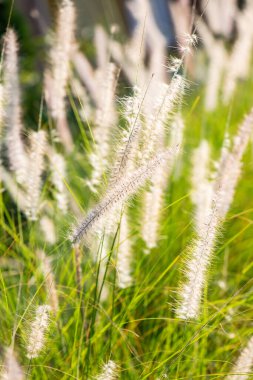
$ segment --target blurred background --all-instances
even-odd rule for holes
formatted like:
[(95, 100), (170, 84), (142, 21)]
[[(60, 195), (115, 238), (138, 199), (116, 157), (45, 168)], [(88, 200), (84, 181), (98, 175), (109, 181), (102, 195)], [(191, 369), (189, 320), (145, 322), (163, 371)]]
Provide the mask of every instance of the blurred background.
[[(112, 24), (117, 24), (120, 28), (123, 34), (131, 35), (136, 27), (141, 16), (138, 12), (139, 8), (145, 17), (145, 6), (148, 2), (154, 19), (155, 25), (168, 43), (168, 45), (173, 45), (176, 40), (177, 32), (182, 33), (183, 29), (187, 30), (190, 24), (193, 13), (199, 14), (203, 13), (203, 18), (214, 35), (218, 38), (224, 38), (229, 39), (233, 37), (236, 29), (236, 25), (235, 20), (237, 11), (242, 9), (246, 5), (247, 0), (137, 0), (76, 0), (75, 4), (78, 11), (78, 30), (79, 34), (85, 37), (89, 36), (92, 32), (94, 25), (100, 23), (109, 31)], [(27, 21), (32, 36), (44, 35), (52, 25), (55, 19), (59, 1), (53, 0), (0, 0), (1, 31), (4, 31), (12, 3), (14, 7), (13, 13), (19, 14)]]
[[(194, 83), (204, 83), (206, 87), (205, 106), (207, 110), (215, 110), (221, 93), (222, 102), (226, 104), (231, 100), (236, 83), (248, 77), (250, 69), (253, 40), (253, 0), (84, 0), (75, 0), (77, 12), (76, 33), (78, 44), (78, 53), (73, 54), (73, 66), (93, 103), (97, 102), (95, 91), (96, 83), (92, 80), (98, 68), (102, 68), (110, 60), (120, 68), (120, 77), (126, 84), (143, 86), (153, 74), (158, 81), (168, 81), (169, 77), (167, 68), (169, 64), (168, 57), (182, 55), (184, 51), (186, 36), (192, 33), (198, 34), (197, 48), (186, 58), (185, 73)], [(61, 2), (54, 0), (0, 0), (0, 34), (4, 34), (9, 23), (16, 31), (20, 42), (21, 67), (24, 71), (24, 83), (33, 88), (33, 94), (29, 93), (25, 96), (32, 96), (31, 103), (36, 102), (36, 91), (41, 92), (41, 80), (47, 61), (47, 54), (51, 36), (57, 22), (57, 13)], [(138, 84), (136, 80), (136, 71), (138, 71)]]

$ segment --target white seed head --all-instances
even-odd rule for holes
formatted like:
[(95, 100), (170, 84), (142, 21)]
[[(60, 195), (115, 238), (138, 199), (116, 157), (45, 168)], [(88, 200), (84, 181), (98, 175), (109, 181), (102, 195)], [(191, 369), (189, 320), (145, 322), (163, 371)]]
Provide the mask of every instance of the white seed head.
[(21, 117), (20, 93), (18, 73), (18, 46), (15, 32), (10, 28), (5, 35), (5, 43), (3, 73), (3, 100), (4, 108), (3, 123), (6, 129), (6, 135), (5, 139), (6, 141), (9, 164), (10, 168), (14, 173), (18, 182), (24, 184), (27, 178), (27, 170), (28, 160), (22, 138), (22, 131), (23, 129)]
[(20, 365), (17, 360), (12, 348), (11, 349), (10, 347), (5, 350), (5, 354), (3, 366), (3, 369), (0, 375), (0, 379), (3, 380), (24, 380), (24, 373)]
[(54, 33), (53, 42), (49, 55), (50, 67), (45, 74), (45, 95), (52, 117), (57, 120), (64, 118), (65, 112), (65, 105), (66, 87), (70, 72), (70, 65), (71, 55), (75, 43), (74, 39), (75, 25), (75, 21), (76, 17), (75, 13), (75, 9), (72, 1), (63, 1), (59, 9), (55, 34)]
[(55, 315), (58, 311), (59, 303), (57, 291), (56, 287), (55, 278), (53, 271), (51, 262), (51, 258), (46, 255), (44, 251), (40, 250), (39, 249), (36, 253), (36, 254), (39, 260), (40, 265), (40, 269), (44, 277), (45, 285), (49, 302), (52, 310)]
[(103, 366), (103, 368), (100, 374), (96, 377), (96, 380), (117, 380), (118, 378), (118, 367), (116, 363), (114, 361), (110, 360)]
[(120, 182), (111, 189), (109, 191), (98, 205), (88, 213), (87, 217), (74, 229), (70, 237), (73, 244), (81, 241), (83, 237), (87, 237), (87, 234), (96, 228), (96, 230), (102, 230), (107, 222), (107, 218), (114, 214), (114, 211), (122, 209), (123, 205), (138, 191), (153, 174), (156, 170), (168, 156), (175, 154), (171, 149), (157, 155), (154, 159), (149, 161), (138, 169), (130, 176)]
[(118, 286), (121, 288), (126, 288), (132, 285), (132, 281), (133, 281), (131, 273), (131, 267), (132, 249), (130, 241), (128, 224), (127, 215), (123, 214), (120, 222), (119, 241), (119, 245), (117, 255), (116, 269), (118, 277)]
[(68, 198), (64, 181), (66, 177), (66, 164), (64, 158), (61, 154), (54, 152), (49, 152), (49, 156), (52, 175), (52, 183), (54, 187), (55, 191), (55, 198), (57, 203), (58, 209), (63, 212), (62, 213), (66, 214), (68, 207)]
[(40, 228), (44, 236), (45, 241), (48, 243), (52, 245), (55, 244), (56, 240), (56, 234), (54, 222), (48, 216), (44, 215), (40, 218)]
[(32, 359), (38, 357), (44, 347), (46, 338), (45, 337), (49, 324), (50, 320), (49, 319), (49, 313), (51, 309), (48, 305), (37, 306), (34, 319), (31, 323), (29, 327), (28, 338), (26, 349), (26, 355), (28, 359)]
[(250, 379), (252, 373), (253, 363), (253, 338), (250, 338), (247, 345), (242, 351), (239, 356), (236, 362), (231, 371), (231, 375), (227, 375), (226, 380), (245, 380)]
[(42, 182), (42, 175), (44, 168), (44, 163), (46, 147), (46, 141), (47, 137), (45, 131), (41, 131), (37, 132), (32, 132), (30, 136), (30, 148), (28, 152), (29, 160), (29, 169), (28, 174), (25, 185), (26, 191), (26, 214), (29, 219), (33, 221), (37, 219), (37, 215), (39, 210), (40, 202), (40, 198)]

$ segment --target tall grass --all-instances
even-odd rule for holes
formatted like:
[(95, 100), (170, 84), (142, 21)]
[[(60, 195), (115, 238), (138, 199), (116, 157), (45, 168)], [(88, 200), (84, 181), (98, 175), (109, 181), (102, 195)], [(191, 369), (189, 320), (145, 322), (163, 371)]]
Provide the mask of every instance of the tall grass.
[[(98, 54), (99, 64), (95, 69), (74, 40), (74, 7), (71, 1), (63, 1), (48, 56), (48, 60), (35, 131), (25, 124), (22, 112), (22, 95), (25, 89), (17, 67), (18, 55), (16, 32), (9, 28), (3, 40), (0, 92), (1, 154), (0, 178), (1, 182), (0, 203), (0, 323), (1, 379), (126, 379), (249, 379), (253, 376), (252, 329), (253, 274), (252, 255), (253, 244), (252, 233), (253, 204), (252, 197), (252, 114), (246, 117), (252, 108), (253, 76), (235, 86), (229, 102), (224, 105), (216, 87), (210, 107), (206, 110), (206, 87), (187, 80), (183, 73), (188, 54), (194, 53), (195, 35), (188, 37), (179, 48), (179, 58), (171, 59), (165, 83), (161, 83), (161, 69), (152, 63), (153, 73), (146, 68), (144, 58), (138, 49), (139, 34), (126, 46), (119, 45), (100, 30), (100, 37), (105, 45)], [(134, 47), (139, 62), (121, 66), (123, 73), (109, 58), (119, 52), (129, 58)], [(125, 70), (129, 75), (130, 89), (123, 83)], [(69, 6), (70, 26), (62, 18)], [(64, 50), (62, 34), (67, 37), (68, 49)], [(215, 78), (222, 78), (224, 73), (216, 73)], [(215, 82), (221, 91), (223, 84)]]

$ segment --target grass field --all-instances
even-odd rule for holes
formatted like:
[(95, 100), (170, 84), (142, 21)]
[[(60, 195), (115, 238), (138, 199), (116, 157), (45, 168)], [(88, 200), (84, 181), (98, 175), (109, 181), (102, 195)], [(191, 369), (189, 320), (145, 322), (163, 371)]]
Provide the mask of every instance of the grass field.
[[(184, 98), (182, 111), (185, 127), (182, 149), (167, 185), (161, 219), (158, 244), (148, 255), (140, 232), (142, 224), (141, 203), (143, 189), (131, 203), (128, 211), (130, 225), (129, 236), (132, 246), (132, 285), (124, 289), (118, 288), (116, 264), (119, 247), (118, 228), (111, 237), (105, 256), (100, 262), (101, 245), (87, 247), (83, 245), (78, 248), (71, 246), (68, 235), (75, 216), (72, 210), (77, 208), (83, 216), (97, 202), (98, 196), (91, 193), (86, 184), (91, 171), (87, 154), (93, 149), (91, 132), (93, 125), (89, 126), (81, 120), (79, 103), (68, 88), (69, 123), (75, 137), (74, 151), (65, 156), (67, 167), (65, 183), (71, 207), (67, 213), (61, 213), (57, 207), (52, 189), (52, 173), (45, 171), (43, 175), (42, 199), (47, 213), (54, 223), (57, 238), (55, 243), (49, 244), (41, 231), (41, 216), (34, 222), (27, 220), (3, 185), (0, 195), (0, 288), (1, 292), (0, 311), (0, 347), (3, 360), (5, 347), (13, 347), (27, 379), (91, 379), (98, 375), (104, 363), (113, 360), (119, 367), (119, 378), (124, 380), (165, 379), (177, 380), (186, 379), (222, 379), (230, 373), (239, 354), (253, 334), (253, 266), (252, 262), (253, 204), (252, 194), (253, 146), (251, 142), (243, 159), (243, 169), (232, 206), (226, 217), (215, 251), (205, 287), (201, 315), (197, 320), (180, 320), (176, 315), (177, 293), (184, 265), (184, 256), (194, 236), (194, 207), (191, 201), (191, 188), (192, 152), (204, 137), (210, 143), (212, 159), (217, 160), (221, 151), (225, 130), (234, 136), (240, 123), (252, 107), (253, 79), (240, 83), (229, 106), (219, 105), (214, 112), (206, 112), (203, 105), (204, 87), (193, 82)], [(50, 257), (59, 304), (56, 312), (50, 312), (50, 323), (44, 347), (38, 358), (30, 359), (26, 358), (27, 334), (37, 306), (49, 303), (48, 277), (43, 275), (37, 253), (41, 249)], [(62, 152), (62, 146), (52, 139), (52, 122), (43, 107), (42, 129), (48, 130), (50, 143)]]

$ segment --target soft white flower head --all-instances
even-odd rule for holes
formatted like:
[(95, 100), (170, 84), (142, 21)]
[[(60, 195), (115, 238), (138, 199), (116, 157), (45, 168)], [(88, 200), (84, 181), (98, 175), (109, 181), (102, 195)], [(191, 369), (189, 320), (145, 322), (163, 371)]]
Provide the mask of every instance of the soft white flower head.
[(116, 363), (114, 361), (110, 360), (105, 364), (104, 364), (103, 368), (101, 372), (96, 378), (96, 380), (117, 380), (118, 378), (118, 367)]
[(8, 347), (5, 351), (5, 354), (3, 366), (3, 370), (1, 371), (0, 378), (2, 380), (24, 380), (24, 373), (20, 365), (17, 360), (12, 348)]
[(12, 29), (8, 29), (4, 38), (5, 43), (3, 67), (3, 95), (4, 111), (3, 120), (6, 130), (6, 134), (5, 138), (7, 147), (8, 158), (10, 169), (15, 174), (17, 182), (23, 184), (26, 182), (27, 176), (27, 170), (28, 160), (22, 138), (22, 132), (23, 130), (21, 114), (21, 109), (20, 90), (18, 74), (18, 46), (16, 34)]
[(37, 132), (32, 132), (30, 136), (30, 148), (28, 152), (29, 160), (29, 173), (27, 177), (25, 185), (26, 193), (26, 214), (29, 219), (33, 221), (37, 220), (40, 203), (40, 199), (42, 182), (42, 174), (44, 169), (45, 161), (45, 155), (47, 140), (47, 136), (45, 131), (41, 130)]
[(50, 244), (55, 244), (56, 240), (56, 236), (55, 227), (54, 223), (52, 219), (45, 215), (43, 215), (40, 219), (40, 228), (44, 236), (45, 241)]
[(123, 214), (121, 218), (120, 224), (119, 239), (119, 245), (117, 255), (116, 269), (118, 277), (118, 286), (121, 288), (126, 288), (132, 285), (133, 279), (131, 273), (131, 265), (132, 249), (130, 241), (128, 224), (127, 215)]
[(58, 311), (58, 309), (59, 303), (58, 296), (56, 286), (54, 273), (52, 268), (51, 257), (47, 256), (43, 250), (37, 250), (36, 254), (39, 260), (40, 270), (42, 273), (44, 277), (45, 286), (47, 293), (48, 300), (51, 308), (55, 315)]
[(65, 184), (64, 182), (66, 177), (66, 163), (63, 156), (61, 154), (54, 152), (56, 151), (51, 152), (50, 150), (49, 154), (49, 157), (51, 166), (52, 178), (52, 183), (54, 187), (55, 191), (55, 197), (57, 204), (58, 208), (61, 212), (65, 214), (67, 212), (68, 206), (68, 197)]
[(253, 365), (253, 338), (251, 337), (247, 345), (241, 352), (236, 362), (231, 371), (231, 375), (226, 376), (226, 380), (246, 380), (251, 378), (252, 371)]
[(28, 339), (26, 349), (26, 355), (28, 359), (33, 359), (39, 356), (45, 344), (45, 335), (47, 331), (50, 322), (49, 317), (49, 313), (51, 309), (49, 305), (42, 305), (38, 306), (35, 312), (35, 317), (28, 328)]

